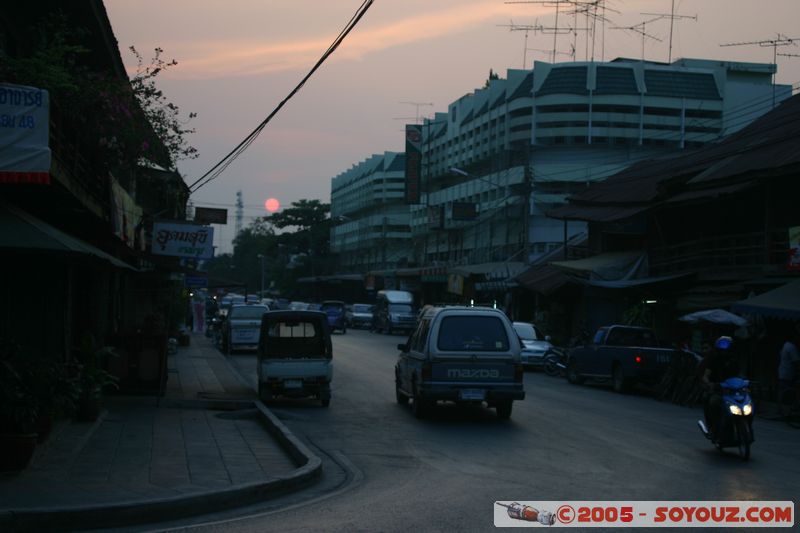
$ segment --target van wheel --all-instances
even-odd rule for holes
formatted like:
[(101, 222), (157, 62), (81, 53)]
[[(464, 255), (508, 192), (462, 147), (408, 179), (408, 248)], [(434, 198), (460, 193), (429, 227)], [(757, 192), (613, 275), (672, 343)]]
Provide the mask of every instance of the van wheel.
[(509, 420), (511, 415), (513, 406), (513, 400), (506, 400), (508, 401), (503, 401), (496, 404), (496, 411), (498, 419), (505, 420)]

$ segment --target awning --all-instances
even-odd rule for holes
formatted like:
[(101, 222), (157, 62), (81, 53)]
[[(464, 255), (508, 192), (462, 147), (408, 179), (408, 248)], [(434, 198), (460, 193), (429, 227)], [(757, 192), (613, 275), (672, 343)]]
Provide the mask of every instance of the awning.
[(653, 277), (649, 277), (615, 280), (580, 280), (587, 285), (601, 288), (616, 289), (623, 289), (657, 285), (677, 280), (693, 277), (695, 273), (681, 273), (681, 274)]
[(103, 251), (81, 240), (71, 236), (30, 214), (11, 205), (0, 203), (0, 249), (13, 250), (24, 252), (46, 252), (85, 256), (107, 262), (115, 267), (135, 271), (139, 271), (130, 265)]
[(494, 280), (501, 279), (507, 279), (515, 276), (524, 271), (526, 267), (525, 263), (519, 262), (491, 262), (471, 265), (466, 265), (450, 268), (449, 273), (456, 274), (466, 276), (475, 274), (487, 276), (485, 278)]
[(642, 252), (634, 251), (632, 252), (608, 252), (582, 259), (567, 261), (554, 261), (549, 264), (555, 267), (587, 278), (603, 280), (615, 280), (632, 279), (642, 260)]
[(747, 182), (712, 188), (688, 191), (678, 194), (667, 199), (667, 203), (676, 203), (694, 200), (707, 200), (717, 198), (717, 197), (738, 192), (756, 185), (754, 181)]
[(519, 286), (532, 291), (537, 292), (546, 296), (551, 294), (570, 282), (574, 282), (574, 279), (559, 269), (549, 265), (536, 265), (515, 278)]
[(725, 325), (732, 325), (740, 327), (744, 327), (748, 325), (748, 321), (746, 319), (722, 309), (712, 309), (710, 310), (699, 311), (685, 315), (679, 318), (680, 321), (694, 324), (704, 322)]
[(609, 222), (626, 219), (648, 210), (651, 206), (620, 206), (598, 205), (593, 206), (573, 204), (572, 203), (546, 212), (547, 217), (564, 220), (578, 220), (594, 222)]
[(736, 302), (732, 306), (732, 310), (741, 313), (754, 314), (783, 319), (787, 319), (800, 320), (800, 279), (799, 279), (757, 296)]

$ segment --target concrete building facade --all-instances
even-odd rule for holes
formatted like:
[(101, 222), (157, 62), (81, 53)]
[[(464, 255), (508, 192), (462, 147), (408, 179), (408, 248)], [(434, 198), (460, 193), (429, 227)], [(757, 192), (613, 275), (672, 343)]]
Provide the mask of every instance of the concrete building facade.
[[(484, 87), (465, 95), (422, 123), (422, 191), (420, 204), (403, 206), (402, 166), (391, 174), (367, 160), (334, 179), (331, 202), (333, 216), (359, 212), (368, 218), (342, 222), (333, 233), (337, 252), (362, 248), (374, 255), (341, 265), (346, 271), (361, 265), (380, 263), (385, 267), (402, 266), (395, 261), (379, 261), (372, 243), (387, 232), (382, 228), (407, 219), (411, 231), (393, 235), (392, 244), (400, 247), (391, 257), (402, 258), (404, 266), (465, 265), (504, 261), (530, 262), (560, 245), (567, 239), (586, 230), (585, 222), (548, 219), (546, 212), (565, 203), (566, 198), (638, 161), (681, 150), (690, 151), (737, 131), (791, 95), (791, 86), (773, 86), (774, 65), (683, 58), (668, 64), (620, 58), (610, 62), (535, 63), (531, 70), (508, 70), (505, 79), (490, 79)], [(371, 202), (362, 200), (358, 211), (345, 195), (360, 179), (370, 182)]]

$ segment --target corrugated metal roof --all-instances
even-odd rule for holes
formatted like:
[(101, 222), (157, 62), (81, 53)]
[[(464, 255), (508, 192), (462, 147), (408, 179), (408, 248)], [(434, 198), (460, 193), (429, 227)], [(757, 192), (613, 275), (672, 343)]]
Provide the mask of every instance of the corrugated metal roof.
[(540, 293), (544, 295), (549, 295), (556, 291), (568, 283), (574, 283), (574, 280), (560, 269), (547, 265), (536, 265), (516, 277), (518, 285), (532, 291)]
[(792, 282), (757, 296), (736, 302), (732, 306), (733, 310), (743, 313), (763, 315), (783, 319), (787, 319), (800, 320), (800, 279)]

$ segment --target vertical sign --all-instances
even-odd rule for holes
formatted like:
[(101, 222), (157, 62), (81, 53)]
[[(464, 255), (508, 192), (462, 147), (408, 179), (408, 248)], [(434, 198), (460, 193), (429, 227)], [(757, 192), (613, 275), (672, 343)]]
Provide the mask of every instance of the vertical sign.
[(420, 204), (421, 177), (422, 157), (421, 147), (422, 135), (421, 125), (414, 125), (406, 124), (405, 135), (406, 140), (405, 149), (406, 156), (405, 175), (405, 202), (408, 204)]
[(47, 91), (38, 88), (2, 83), (0, 87), (0, 183), (23, 183), (50, 184), (51, 152), (49, 146), (49, 96)]
[(800, 271), (800, 226), (789, 227), (789, 257), (787, 266), (788, 270), (795, 271)]

